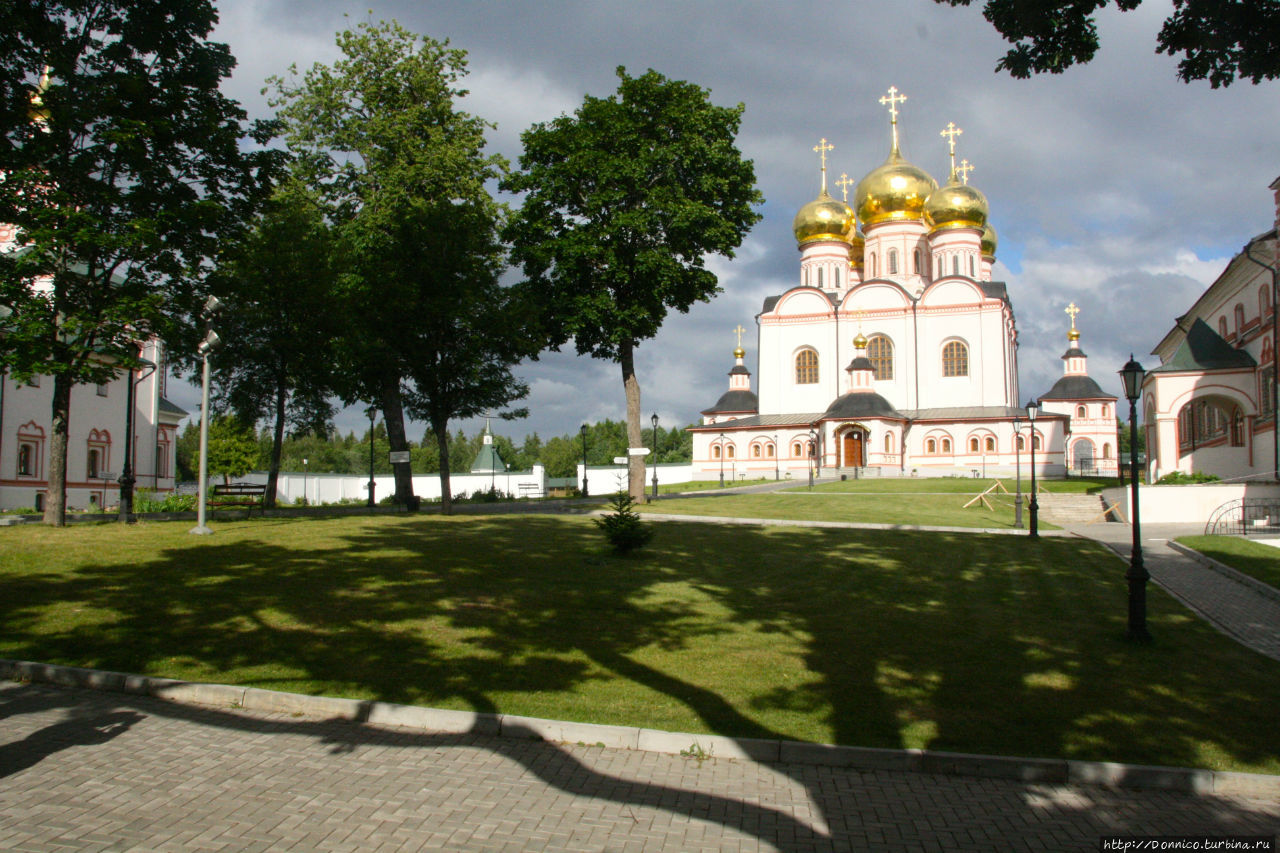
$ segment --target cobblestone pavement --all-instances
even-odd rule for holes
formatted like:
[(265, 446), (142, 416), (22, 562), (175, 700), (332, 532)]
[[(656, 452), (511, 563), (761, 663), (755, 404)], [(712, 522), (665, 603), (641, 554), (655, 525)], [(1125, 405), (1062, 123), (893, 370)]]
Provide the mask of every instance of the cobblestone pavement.
[[(1170, 547), (1168, 542), (1179, 536), (1203, 534), (1203, 525), (1154, 524), (1142, 526), (1142, 548), (1144, 565), (1154, 581), (1225, 634), (1271, 658), (1280, 660), (1280, 601), (1263, 596), (1253, 589), (1203, 565)], [(1129, 525), (1112, 523), (1077, 526), (1070, 528), (1073, 533), (1102, 542), (1128, 560), (1132, 547), (1132, 534)]]
[(443, 735), (289, 716), (192, 707), (129, 695), (0, 681), (0, 849), (11, 851), (88, 850), (560, 851), (1097, 850), (1102, 834), (1274, 834), (1280, 830), (1280, 802), (1255, 799), (883, 772), (679, 756), (471, 735)]

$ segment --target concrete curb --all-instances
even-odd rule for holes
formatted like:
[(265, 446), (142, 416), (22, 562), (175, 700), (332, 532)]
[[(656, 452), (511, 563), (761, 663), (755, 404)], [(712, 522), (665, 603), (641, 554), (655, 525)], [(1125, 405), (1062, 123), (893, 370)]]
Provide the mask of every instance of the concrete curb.
[(1196, 550), (1170, 539), (1166, 543), (1170, 548), (1223, 575), (1228, 578), (1248, 587), (1260, 595), (1269, 599), (1280, 601), (1280, 591), (1273, 587), (1255, 578), (1216, 560)]
[(1280, 798), (1280, 776), (1187, 768), (1154, 767), (1114, 763), (830, 745), (781, 740), (742, 738), (550, 720), (521, 716), (434, 709), (373, 701), (314, 696), (227, 685), (201, 683), (32, 662), (0, 659), (0, 681), (48, 683), (53, 685), (148, 696), (185, 705), (279, 713), (399, 727), (435, 733), (489, 735), (683, 755), (697, 761), (713, 758), (840, 767), (864, 771), (902, 771), (1016, 780), (1021, 782), (1094, 785), (1121, 788), (1169, 790), (1204, 796), (1221, 795)]

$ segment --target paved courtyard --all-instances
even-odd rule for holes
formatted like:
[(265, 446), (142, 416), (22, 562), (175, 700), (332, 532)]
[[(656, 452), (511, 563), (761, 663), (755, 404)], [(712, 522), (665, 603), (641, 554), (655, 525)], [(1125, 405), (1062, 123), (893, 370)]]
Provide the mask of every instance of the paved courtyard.
[(906, 772), (877, 772), (660, 754), (471, 735), (440, 735), (300, 717), (194, 707), (131, 695), (0, 681), (0, 849), (8, 851), (91, 850), (629, 851), (1021, 850), (1096, 850), (1102, 834), (1274, 834), (1280, 830), (1280, 803), (1260, 799), (1013, 782)]

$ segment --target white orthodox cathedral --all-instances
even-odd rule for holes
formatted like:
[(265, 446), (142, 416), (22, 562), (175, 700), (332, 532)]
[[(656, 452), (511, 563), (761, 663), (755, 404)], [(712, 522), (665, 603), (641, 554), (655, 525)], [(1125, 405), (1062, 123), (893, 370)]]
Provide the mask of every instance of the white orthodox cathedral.
[(904, 158), (898, 144), (898, 106), (907, 98), (892, 87), (879, 101), (890, 109), (891, 143), (888, 159), (856, 183), (852, 208), (846, 201), (851, 179), (836, 181), (846, 200), (833, 198), (826, 186), (826, 153), (832, 149), (825, 139), (814, 149), (821, 157), (821, 193), (798, 212), (792, 224), (800, 256), (798, 282), (766, 300), (758, 317), (758, 391), (753, 391), (740, 333), (728, 389), (692, 429), (695, 477), (802, 476), (811, 468), (824, 475), (894, 476), (1005, 475), (1028, 470), (1033, 445), (1037, 473), (1117, 475), (1116, 396), (1105, 393), (1089, 375), (1072, 304), (1063, 378), (1038, 398), (1041, 406), (1033, 425), (1021, 400), (1018, 376), (1018, 332), (1007, 284), (990, 280), (997, 244), (985, 195), (968, 183), (969, 163), (956, 164), (955, 141), (962, 131), (950, 123), (941, 134), (950, 148), (950, 174), (944, 185)]

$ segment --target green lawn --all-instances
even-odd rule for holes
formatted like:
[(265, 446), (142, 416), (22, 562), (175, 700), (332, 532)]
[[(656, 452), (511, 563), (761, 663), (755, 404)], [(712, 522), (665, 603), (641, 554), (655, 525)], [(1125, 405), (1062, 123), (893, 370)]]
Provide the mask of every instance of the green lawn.
[(0, 528), (0, 656), (293, 691), (687, 731), (851, 744), (1122, 761), (1280, 773), (1280, 665), (1228, 641), (1153, 587), (1149, 596), (1153, 647), (1126, 644), (1124, 563), (1100, 547), (1081, 540), (663, 523), (649, 549), (627, 558), (614, 557), (588, 519), (544, 516), (464, 517), (382, 516), (217, 523), (214, 537), (191, 537), (188, 523)]
[[(644, 509), (653, 512), (728, 517), (860, 522), (894, 524), (991, 528), (1011, 528), (1015, 527), (1014, 496), (1001, 493), (992, 494), (989, 498), (992, 508), (988, 509), (979, 502), (968, 508), (962, 506), (996, 481), (952, 478), (910, 479), (873, 479), (818, 484), (811, 490), (803, 484), (775, 492), (718, 496), (714, 497), (666, 498)], [(1024, 525), (1029, 524), (1029, 493), (1024, 493)], [(1016, 486), (1008, 481), (1005, 486), (1012, 492)]]
[(1237, 570), (1253, 577), (1280, 590), (1280, 549), (1238, 537), (1228, 536), (1189, 536), (1180, 538), (1177, 541)]

